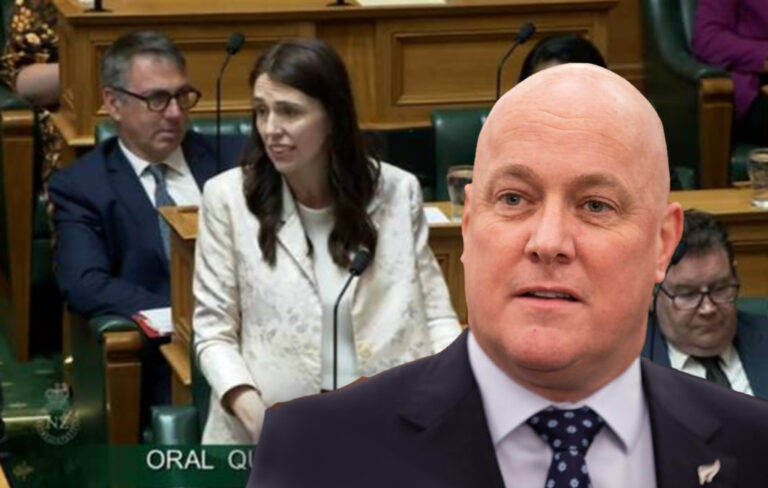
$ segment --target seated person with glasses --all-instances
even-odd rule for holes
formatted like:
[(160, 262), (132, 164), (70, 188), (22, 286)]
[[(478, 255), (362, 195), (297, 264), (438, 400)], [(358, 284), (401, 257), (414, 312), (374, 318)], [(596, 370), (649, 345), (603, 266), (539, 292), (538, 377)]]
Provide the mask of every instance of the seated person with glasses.
[(737, 310), (735, 303), (738, 296), (739, 286), (732, 250), (725, 228), (710, 215), (699, 211), (685, 211), (683, 236), (673, 256), (665, 279), (656, 290), (643, 355), (658, 363), (701, 377), (743, 393), (768, 399), (768, 318)]
[[(207, 180), (225, 168), (218, 167), (214, 142), (199, 134), (186, 130), (187, 112), (197, 104), (202, 94), (188, 82), (184, 56), (166, 35), (152, 32), (134, 32), (119, 38), (103, 56), (101, 68), (103, 102), (116, 128), (117, 136), (102, 142), (66, 169), (55, 172), (50, 181), (50, 196), (54, 206), (53, 218), (57, 235), (55, 256), (59, 285), (71, 309), (87, 317), (112, 313), (129, 316), (140, 310), (170, 306), (169, 247), (170, 230), (156, 209), (165, 205), (199, 205), (202, 187)], [(233, 162), (234, 158), (228, 155), (221, 160)]]
[[(185, 60), (178, 48), (164, 35), (152, 32), (136, 32), (124, 36), (115, 41), (102, 58), (101, 79), (104, 105), (116, 127), (117, 136), (102, 142), (67, 168), (53, 173), (49, 187), (56, 238), (54, 262), (59, 285), (70, 309), (86, 317), (107, 314), (130, 316), (140, 310), (170, 306), (169, 242), (170, 229), (156, 209), (163, 205), (200, 205), (203, 183), (227, 167), (219, 167), (214, 144), (203, 136), (186, 130), (187, 112), (199, 101), (200, 93), (188, 82)], [(156, 346), (148, 347), (142, 370), (142, 416), (147, 416), (147, 405), (166, 403), (170, 397), (168, 389), (169, 371)], [(223, 146), (222, 161), (233, 162), (235, 158), (224, 154), (228, 148)]]

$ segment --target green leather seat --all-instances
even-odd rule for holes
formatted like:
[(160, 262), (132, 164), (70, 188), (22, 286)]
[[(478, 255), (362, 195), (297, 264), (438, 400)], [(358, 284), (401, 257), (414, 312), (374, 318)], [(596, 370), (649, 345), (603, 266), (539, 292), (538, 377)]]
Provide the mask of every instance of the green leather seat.
[[(743, 149), (731, 151), (732, 85), (728, 71), (699, 62), (692, 53), (691, 46), (697, 0), (644, 0), (644, 28), (645, 92), (661, 118), (665, 129), (670, 163), (691, 171), (697, 188), (729, 187), (729, 182), (744, 179), (746, 163)], [(688, 176), (677, 171), (682, 181)]]
[(432, 110), (431, 117), (434, 131), (435, 171), (435, 200), (449, 200), (447, 188), (446, 177), (449, 166), (456, 165), (474, 165), (475, 150), (480, 130), (490, 110), (489, 106), (478, 108), (440, 109)]

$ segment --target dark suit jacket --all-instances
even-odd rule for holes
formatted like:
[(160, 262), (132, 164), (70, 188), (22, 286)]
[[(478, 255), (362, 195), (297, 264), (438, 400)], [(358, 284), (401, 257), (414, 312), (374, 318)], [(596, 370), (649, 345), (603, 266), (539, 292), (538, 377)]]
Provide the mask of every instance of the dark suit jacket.
[[(755, 396), (768, 400), (768, 317), (756, 314), (738, 311), (738, 326), (735, 343), (742, 364)], [(671, 367), (666, 340), (656, 324), (655, 318), (652, 314), (649, 319), (646, 340), (642, 353), (644, 357), (664, 366)]]
[[(71, 309), (86, 316), (114, 313), (128, 316), (142, 309), (168, 306), (170, 302), (168, 264), (162, 246), (157, 213), (130, 164), (120, 149), (115, 137), (101, 143), (69, 167), (52, 175), (48, 191), (54, 206), (53, 219), (57, 236), (55, 263), (59, 286)], [(186, 160), (199, 187), (221, 170), (217, 168), (215, 148), (204, 136), (189, 131), (182, 144)], [(232, 146), (222, 144), (223, 166), (230, 167), (236, 160)]]
[[(465, 333), (443, 352), (388, 371), (337, 392), (304, 398), (268, 410), (262, 435), (255, 452), (249, 488), (300, 487), (433, 487), (500, 488), (504, 486), (487, 426), (479, 390), (469, 366)], [(768, 471), (765, 466), (765, 449), (768, 444), (768, 403), (724, 389), (709, 382), (642, 360), (642, 375), (652, 428), (658, 488), (698, 487), (697, 466), (721, 460), (721, 470), (708, 487), (747, 487), (768, 486)]]

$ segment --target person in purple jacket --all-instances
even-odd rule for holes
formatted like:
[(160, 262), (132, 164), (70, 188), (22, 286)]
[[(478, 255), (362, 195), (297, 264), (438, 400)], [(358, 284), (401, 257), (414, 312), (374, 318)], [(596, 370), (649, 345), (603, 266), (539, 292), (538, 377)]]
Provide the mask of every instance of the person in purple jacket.
[(766, 76), (768, 65), (768, 2), (764, 0), (699, 0), (695, 21), (695, 27), (692, 42), (693, 51), (702, 61), (731, 71), (734, 85), (734, 100), (737, 137), (751, 143), (760, 144), (768, 144), (768, 97), (760, 89), (768, 80)]

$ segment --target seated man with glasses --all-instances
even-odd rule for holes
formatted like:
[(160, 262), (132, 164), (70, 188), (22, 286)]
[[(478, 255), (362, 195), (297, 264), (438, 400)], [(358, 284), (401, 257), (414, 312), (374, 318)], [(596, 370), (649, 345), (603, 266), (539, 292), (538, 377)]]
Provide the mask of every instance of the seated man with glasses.
[[(59, 285), (70, 309), (86, 317), (108, 314), (130, 316), (140, 310), (170, 306), (169, 242), (171, 230), (156, 209), (163, 205), (199, 205), (204, 182), (235, 163), (232, 145), (222, 146), (222, 164), (217, 163), (215, 144), (203, 136), (186, 130), (187, 113), (200, 100), (200, 92), (191, 86), (187, 76), (185, 58), (168, 37), (154, 32), (135, 32), (119, 38), (105, 53), (101, 65), (102, 100), (116, 128), (117, 136), (102, 142), (67, 168), (52, 175), (48, 190), (53, 204), (53, 221), (56, 232), (55, 265)], [(169, 371), (154, 344), (147, 349), (142, 371), (142, 422), (146, 424), (149, 405), (166, 403), (169, 399)]]
[(643, 355), (658, 363), (704, 378), (740, 392), (768, 399), (768, 318), (736, 310), (735, 302), (738, 296), (739, 284), (731, 248), (725, 228), (709, 214), (693, 210), (685, 212), (683, 235), (670, 263), (665, 280), (656, 289)]
[(201, 93), (191, 85), (187, 77), (185, 58), (168, 37), (155, 32), (134, 32), (115, 40), (102, 59), (101, 74), (103, 102), (116, 128), (117, 136), (104, 141), (67, 168), (54, 174), (50, 181), (50, 194), (54, 207), (53, 218), (57, 236), (55, 259), (59, 284), (70, 308), (86, 317), (112, 313), (129, 316), (140, 310), (170, 306), (169, 248), (170, 229), (156, 210), (164, 205), (199, 205), (203, 185), (211, 177), (232, 165), (234, 157), (228, 146), (222, 169), (218, 166), (214, 141), (186, 129), (187, 113), (200, 99)]

